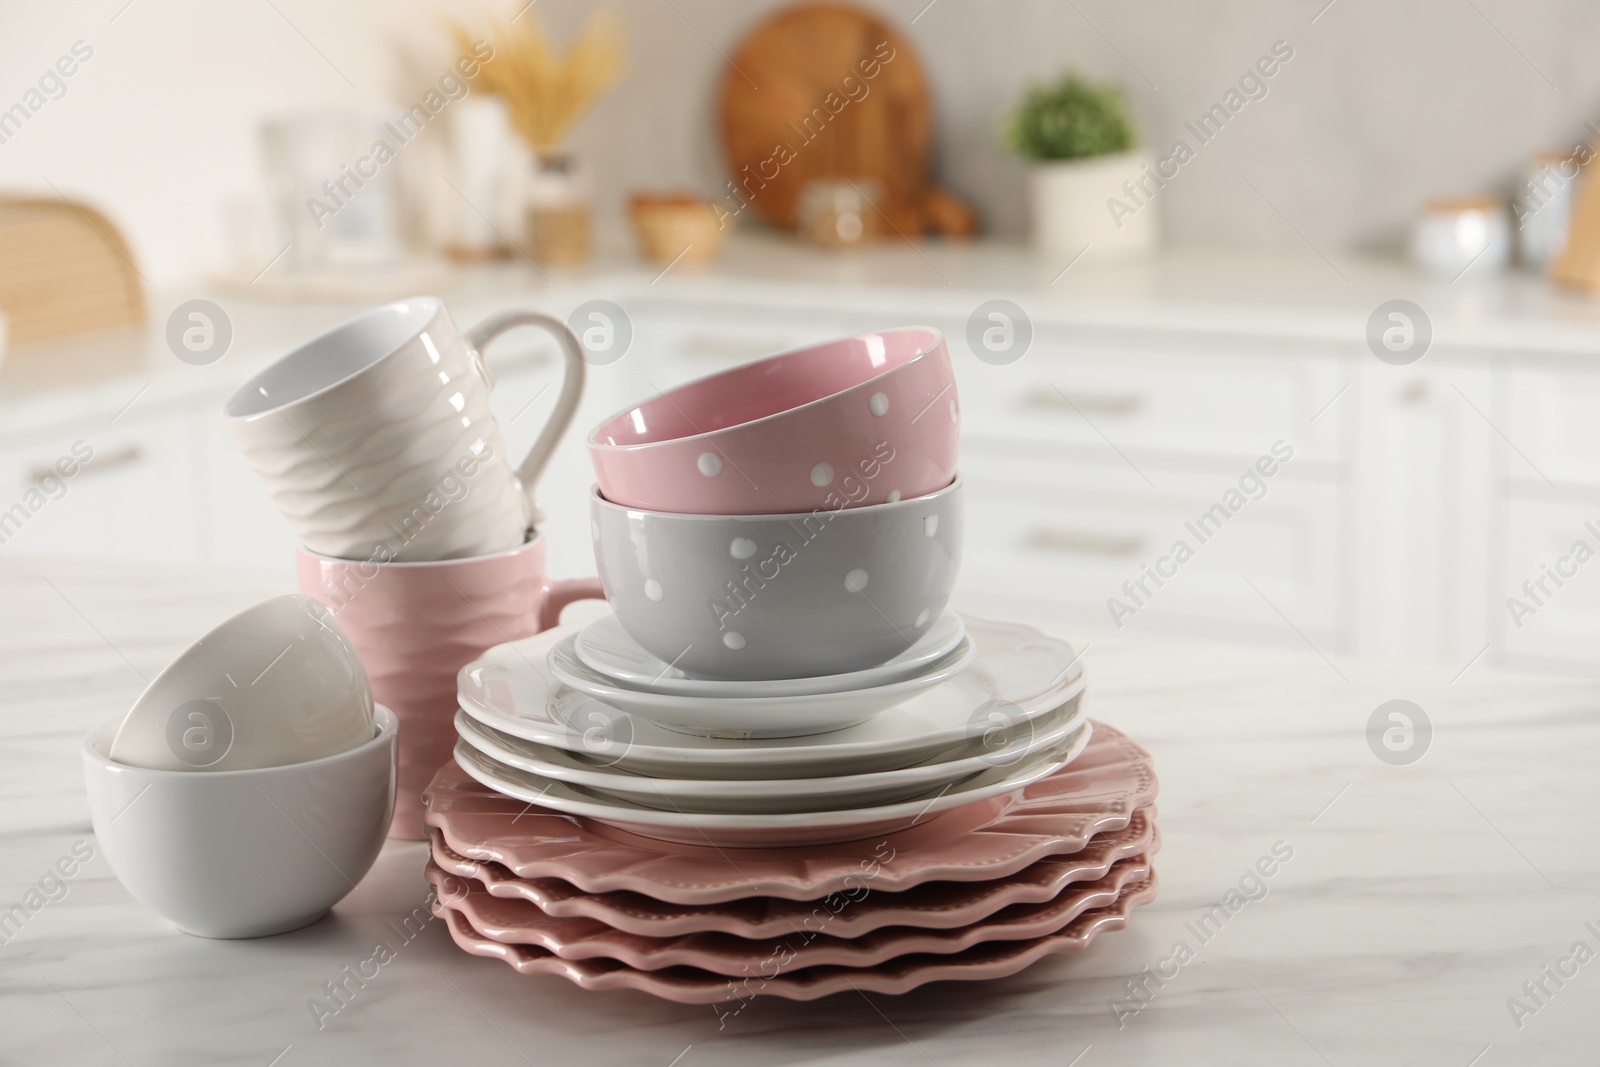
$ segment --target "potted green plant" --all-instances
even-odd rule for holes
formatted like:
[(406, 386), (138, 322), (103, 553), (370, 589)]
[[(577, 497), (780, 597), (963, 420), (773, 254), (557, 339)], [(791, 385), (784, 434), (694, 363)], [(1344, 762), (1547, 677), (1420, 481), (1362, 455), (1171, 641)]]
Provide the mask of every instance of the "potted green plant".
[(1042, 249), (1074, 256), (1090, 245), (1102, 251), (1139, 251), (1153, 246), (1157, 233), (1154, 198), (1162, 180), (1151, 168), (1149, 155), (1137, 147), (1137, 136), (1125, 94), (1115, 84), (1094, 82), (1070, 71), (1054, 83), (1030, 85), (1002, 129), (1007, 147), (1030, 163), (1030, 202), (1034, 243)]

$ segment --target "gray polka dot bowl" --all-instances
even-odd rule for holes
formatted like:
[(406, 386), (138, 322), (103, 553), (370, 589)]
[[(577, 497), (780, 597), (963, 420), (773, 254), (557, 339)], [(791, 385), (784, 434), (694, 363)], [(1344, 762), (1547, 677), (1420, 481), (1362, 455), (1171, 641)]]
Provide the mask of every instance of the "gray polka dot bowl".
[(808, 512), (766, 515), (700, 515), (651, 511), (612, 503), (595, 487), (591, 493), (591, 527), (600, 579), (610, 604), (627, 633), (650, 653), (688, 674), (705, 678), (744, 680), (800, 678), (868, 669), (899, 655), (936, 622), (947, 601), (958, 572), (962, 545), (963, 495), (959, 476), (942, 489), (924, 496), (860, 507), (820, 507)]
[(658, 511), (715, 515), (755, 515), (804, 512), (817, 508), (855, 508), (933, 493), (952, 482), (957, 466), (960, 411), (950, 356), (941, 330), (915, 326), (863, 334), (780, 354), (682, 385), (608, 418), (589, 434), (588, 447), (602, 494), (615, 503)]

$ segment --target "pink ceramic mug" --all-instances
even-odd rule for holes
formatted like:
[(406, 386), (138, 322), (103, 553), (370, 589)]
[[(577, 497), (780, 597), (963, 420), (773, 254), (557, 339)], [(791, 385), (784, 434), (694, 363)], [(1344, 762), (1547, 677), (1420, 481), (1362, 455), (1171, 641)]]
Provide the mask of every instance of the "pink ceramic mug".
[(546, 577), (546, 543), (538, 535), (517, 549), (491, 555), (441, 561), (390, 563), (337, 559), (299, 548), (297, 563), (299, 590), (326, 603), (355, 646), (368, 670), (375, 700), (393, 710), (399, 719), (398, 785), (390, 836), (411, 839), (424, 838), (420, 795), (440, 765), (450, 759), (456, 741), (453, 720), (457, 707), (457, 672), (489, 647), (524, 638), (555, 625), (564, 606), (574, 601), (605, 596), (597, 578), (552, 581)]
[(948, 486), (956, 475), (959, 441), (959, 407), (953, 369), (942, 332), (933, 327), (917, 326), (873, 332), (783, 353), (685, 384), (608, 418), (589, 435), (588, 447), (605, 501), (652, 511), (717, 515), (784, 514), (870, 505), (927, 495)]

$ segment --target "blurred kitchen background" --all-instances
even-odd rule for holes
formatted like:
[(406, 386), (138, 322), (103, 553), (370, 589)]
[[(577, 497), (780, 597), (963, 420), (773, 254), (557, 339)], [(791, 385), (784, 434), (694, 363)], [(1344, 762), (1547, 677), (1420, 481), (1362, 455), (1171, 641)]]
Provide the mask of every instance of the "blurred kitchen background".
[[(912, 0), (845, 5), (687, 0), (491, 3), (98, 0), (0, 9), (0, 305), (9, 325), (0, 372), (0, 567), (45, 554), (272, 572), (291, 585), (292, 537), (220, 429), (220, 402), (255, 369), (365, 305), (437, 291), (464, 325), (506, 306), (537, 306), (570, 319), (592, 346), (591, 387), (578, 428), (665, 386), (812, 340), (915, 321), (945, 328), (961, 375), (970, 526), (960, 606), (1040, 620), (1078, 636), (1223, 641), (1488, 668), (1600, 671), (1600, 506), (1600, 202), (1586, 202), (1584, 175), (1600, 125), (1600, 9), (1573, 1), (1052, 2)], [(514, 453), (527, 448), (548, 412), (559, 367), (548, 344), (520, 338), (495, 349), (497, 410)], [(564, 444), (543, 492), (557, 573), (589, 573), (582, 431)], [(1188, 528), (1222, 504), (1203, 538)], [(58, 460), (93, 453), (64, 478)]]

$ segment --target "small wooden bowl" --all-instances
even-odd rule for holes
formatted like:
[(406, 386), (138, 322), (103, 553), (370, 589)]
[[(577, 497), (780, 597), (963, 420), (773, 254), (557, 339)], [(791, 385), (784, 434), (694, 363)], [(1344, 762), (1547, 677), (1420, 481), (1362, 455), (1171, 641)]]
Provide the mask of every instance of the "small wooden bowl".
[(705, 200), (691, 194), (641, 194), (633, 195), (630, 204), (630, 213), (641, 250), (647, 259), (657, 263), (709, 263), (718, 258), (734, 217), (727, 213), (720, 214)]

